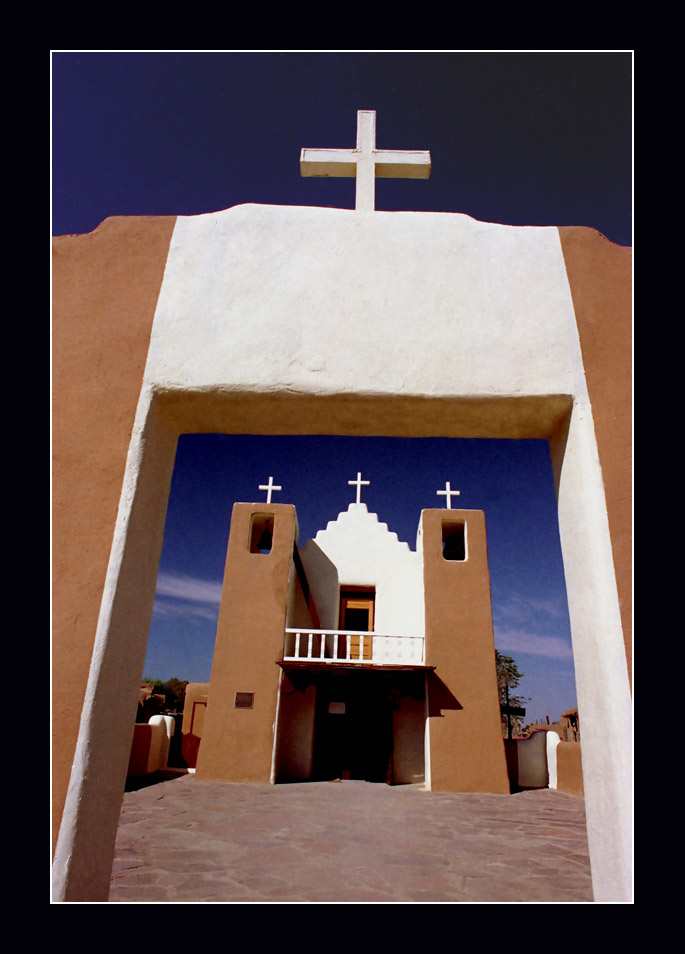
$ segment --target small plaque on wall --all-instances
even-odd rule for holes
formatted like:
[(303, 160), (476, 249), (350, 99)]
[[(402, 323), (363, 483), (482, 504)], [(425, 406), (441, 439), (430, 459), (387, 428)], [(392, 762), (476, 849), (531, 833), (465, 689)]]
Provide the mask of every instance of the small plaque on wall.
[(254, 705), (254, 692), (236, 692), (235, 699), (235, 708), (248, 709), (252, 709)]
[(328, 707), (328, 714), (345, 714), (346, 708), (346, 704), (343, 702), (329, 702)]

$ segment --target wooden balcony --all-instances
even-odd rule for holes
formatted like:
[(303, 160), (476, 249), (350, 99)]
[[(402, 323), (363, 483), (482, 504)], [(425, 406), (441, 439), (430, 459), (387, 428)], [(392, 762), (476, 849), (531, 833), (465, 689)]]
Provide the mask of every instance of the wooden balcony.
[(283, 662), (304, 662), (385, 665), (424, 665), (424, 638), (416, 636), (383, 635), (379, 633), (344, 630), (302, 630), (287, 627), (285, 633)]

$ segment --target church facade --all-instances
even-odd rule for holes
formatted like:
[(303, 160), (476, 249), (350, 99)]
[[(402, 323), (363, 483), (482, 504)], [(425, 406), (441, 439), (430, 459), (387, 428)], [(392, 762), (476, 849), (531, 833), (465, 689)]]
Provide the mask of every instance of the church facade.
[[(184, 722), (187, 748), (194, 757), (200, 739), (192, 732), (197, 706), (207, 702), (197, 764), (198, 778), (244, 782), (362, 779), (393, 784), (422, 782), (430, 790), (509, 793), (496, 676), (484, 513), (451, 509), (422, 511), (415, 552), (361, 503), (354, 503), (300, 550), (295, 508), (285, 504), (234, 504), (211, 681), (206, 687), (191, 686)], [(199, 689), (206, 693), (201, 701), (194, 701)]]

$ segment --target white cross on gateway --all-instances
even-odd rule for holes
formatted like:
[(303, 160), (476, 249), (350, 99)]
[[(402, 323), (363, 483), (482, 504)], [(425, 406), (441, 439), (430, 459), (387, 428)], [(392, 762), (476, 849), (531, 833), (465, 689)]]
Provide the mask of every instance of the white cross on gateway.
[(375, 177), (404, 178), (429, 178), (431, 169), (430, 151), (412, 150), (376, 150), (376, 112), (372, 110), (358, 110), (357, 115), (357, 144), (355, 149), (324, 149), (302, 148), (300, 161), (301, 175), (305, 177), (356, 177), (356, 191), (355, 210), (360, 211), (375, 211)]

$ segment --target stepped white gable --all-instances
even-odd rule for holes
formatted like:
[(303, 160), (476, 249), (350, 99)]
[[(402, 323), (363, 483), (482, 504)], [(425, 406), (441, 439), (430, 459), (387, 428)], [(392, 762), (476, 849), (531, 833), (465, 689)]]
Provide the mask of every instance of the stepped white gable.
[(322, 628), (333, 629), (338, 626), (339, 592), (341, 586), (376, 587), (375, 631), (387, 635), (402, 635), (423, 636), (425, 632), (421, 556), (415, 552), (382, 522), (375, 513), (370, 513), (365, 503), (353, 503), (308, 542), (300, 553), (314, 596)]

